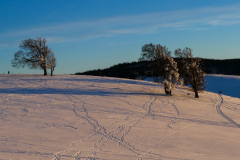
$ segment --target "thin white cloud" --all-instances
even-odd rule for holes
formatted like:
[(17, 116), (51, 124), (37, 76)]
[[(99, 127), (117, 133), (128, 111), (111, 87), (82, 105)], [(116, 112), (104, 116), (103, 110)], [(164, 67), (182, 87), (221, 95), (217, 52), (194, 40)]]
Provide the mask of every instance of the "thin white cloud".
[(9, 46), (6, 44), (0, 44), (1, 49), (2, 48), (7, 47)]
[(225, 6), (217, 7), (208, 7), (196, 9), (186, 10), (182, 10), (170, 12), (166, 12), (146, 14), (139, 15), (125, 16), (121, 16), (102, 19), (90, 21), (82, 22), (73, 22), (50, 26), (17, 31), (9, 33), (3, 34), (2, 37), (25, 36), (30, 36), (43, 35), (50, 38), (47, 40), (53, 43), (59, 43), (69, 41), (73, 41), (81, 39), (89, 39), (101, 37), (109, 37), (117, 35), (126, 34), (144, 34), (155, 33), (162, 29), (187, 30), (195, 30), (197, 31), (204, 30), (212, 26), (231, 25), (240, 24), (240, 4), (236, 4), (234, 5)]
[(54, 36), (56, 37), (50, 36), (46, 36), (48, 37), (44, 37), (47, 41), (49, 43), (59, 43), (73, 41), (78, 40), (75, 38), (69, 39), (71, 38), (67, 39), (63, 38), (64, 37), (60, 37)]

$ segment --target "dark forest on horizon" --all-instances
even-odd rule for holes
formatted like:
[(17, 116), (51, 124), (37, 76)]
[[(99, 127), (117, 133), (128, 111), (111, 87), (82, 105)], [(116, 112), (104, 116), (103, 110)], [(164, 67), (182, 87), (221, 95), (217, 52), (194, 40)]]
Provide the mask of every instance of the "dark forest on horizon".
[[(151, 71), (150, 71), (148, 66), (150, 65), (149, 61), (141, 61), (137, 62), (133, 62), (121, 63), (114, 65), (108, 68), (91, 70), (83, 72), (78, 72), (74, 74), (77, 75), (90, 75), (97, 76), (116, 77), (120, 78), (139, 79), (143, 79), (140, 77), (151, 77)], [(226, 59), (222, 60), (210, 59), (202, 59), (202, 65), (201, 67), (203, 71), (207, 74), (215, 74), (234, 75), (240, 75), (240, 59)], [(174, 58), (174, 59), (177, 63), (179, 60), (178, 58)]]

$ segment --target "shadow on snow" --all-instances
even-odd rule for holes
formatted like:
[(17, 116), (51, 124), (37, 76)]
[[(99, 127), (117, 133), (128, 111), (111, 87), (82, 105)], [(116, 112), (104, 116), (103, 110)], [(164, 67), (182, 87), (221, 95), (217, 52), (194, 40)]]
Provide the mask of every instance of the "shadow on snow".
[(1, 93), (12, 94), (61, 94), (65, 95), (69, 94), (78, 95), (96, 95), (103, 96), (116, 95), (120, 94), (119, 95), (125, 94), (123, 95), (144, 95), (163, 96), (169, 96), (165, 94), (146, 93), (142, 92), (123, 92), (123, 90), (119, 89), (113, 89), (115, 90), (114, 92), (108, 91), (102, 91), (91, 89), (93, 90), (87, 89), (89, 90), (77, 89), (61, 89), (45, 88), (41, 89), (27, 88), (20, 88), (16, 89), (12, 88), (8, 88), (6, 89), (0, 89), (0, 95)]

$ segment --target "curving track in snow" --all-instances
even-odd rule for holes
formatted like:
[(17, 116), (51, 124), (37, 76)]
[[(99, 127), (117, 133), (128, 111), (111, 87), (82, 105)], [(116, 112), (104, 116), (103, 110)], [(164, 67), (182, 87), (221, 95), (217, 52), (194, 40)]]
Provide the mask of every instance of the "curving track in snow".
[(221, 94), (219, 94), (220, 101), (219, 105), (216, 105), (216, 109), (219, 114), (224, 118), (230, 122), (232, 124), (239, 128), (240, 128), (240, 124), (237, 123), (230, 118), (226, 115), (224, 114), (220, 108), (223, 103), (223, 96), (222, 98)]

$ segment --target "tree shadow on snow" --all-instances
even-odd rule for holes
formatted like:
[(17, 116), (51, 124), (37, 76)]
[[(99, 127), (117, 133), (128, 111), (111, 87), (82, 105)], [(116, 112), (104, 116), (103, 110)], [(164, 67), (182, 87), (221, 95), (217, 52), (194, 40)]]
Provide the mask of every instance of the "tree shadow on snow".
[(97, 95), (101, 96), (118, 95), (144, 95), (163, 96), (169, 96), (165, 94), (148, 93), (140, 92), (124, 92), (120, 89), (113, 89), (116, 90), (112, 92), (110, 91), (102, 91), (91, 89), (93, 90), (73, 89), (61, 89), (45, 88), (41, 89), (27, 88), (22, 88), (14, 89), (16, 88), (11, 88), (9, 89), (0, 89), (0, 93), (11, 94), (61, 94), (66, 95), (70, 94), (75, 95)]

